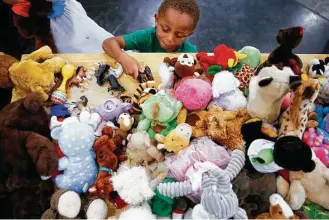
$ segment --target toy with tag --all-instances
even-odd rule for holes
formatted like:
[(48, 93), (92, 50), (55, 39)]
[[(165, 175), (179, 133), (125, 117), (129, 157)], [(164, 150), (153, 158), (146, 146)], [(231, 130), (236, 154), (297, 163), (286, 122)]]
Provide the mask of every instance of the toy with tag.
[(161, 143), (156, 147), (159, 149), (166, 149), (167, 151), (177, 153), (182, 150), (189, 146), (190, 140), (192, 133), (192, 127), (185, 123), (181, 123), (183, 124), (180, 124), (165, 137), (163, 135), (157, 134), (155, 135), (155, 139), (159, 142)]
[(67, 100), (67, 86), (69, 79), (71, 79), (74, 75), (75, 71), (75, 67), (71, 64), (66, 64), (62, 69), (62, 73), (63, 79), (61, 84), (59, 88), (52, 94), (51, 99), (54, 104), (65, 104)]

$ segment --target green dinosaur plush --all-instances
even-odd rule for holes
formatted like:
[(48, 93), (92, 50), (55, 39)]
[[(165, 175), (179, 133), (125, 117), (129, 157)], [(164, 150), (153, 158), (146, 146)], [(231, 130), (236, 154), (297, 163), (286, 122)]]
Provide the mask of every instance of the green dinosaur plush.
[(176, 99), (168, 94), (167, 95), (163, 89), (155, 95), (146, 100), (141, 106), (143, 112), (140, 116), (138, 125), (137, 127), (137, 131), (147, 131), (151, 139), (155, 140), (154, 136), (157, 133), (161, 134), (165, 136), (172, 130), (176, 127), (177, 124), (176, 119), (180, 112), (183, 106), (181, 102), (176, 100)]

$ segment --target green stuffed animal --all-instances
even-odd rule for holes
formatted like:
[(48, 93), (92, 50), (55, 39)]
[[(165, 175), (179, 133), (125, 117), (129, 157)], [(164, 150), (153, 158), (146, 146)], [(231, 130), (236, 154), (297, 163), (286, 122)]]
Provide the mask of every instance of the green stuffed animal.
[(155, 95), (146, 100), (142, 105), (141, 103), (142, 113), (137, 127), (137, 131), (147, 131), (151, 139), (155, 141), (155, 134), (160, 134), (165, 136), (176, 127), (177, 123), (178, 116), (181, 112), (183, 106), (181, 102), (176, 100), (176, 99), (168, 94), (163, 90), (161, 90)]

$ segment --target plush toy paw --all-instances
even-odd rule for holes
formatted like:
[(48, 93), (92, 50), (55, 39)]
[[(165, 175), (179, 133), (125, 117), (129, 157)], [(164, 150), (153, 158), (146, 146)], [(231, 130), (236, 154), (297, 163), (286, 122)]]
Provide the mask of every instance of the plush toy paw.
[(305, 201), (306, 197), (306, 193), (304, 188), (299, 181), (292, 181), (290, 186), (290, 190), (289, 191), (288, 196), (286, 199), (293, 211), (294, 210), (298, 210), (301, 208)]
[(61, 195), (58, 201), (58, 205), (57, 207), (59, 214), (68, 218), (74, 218), (79, 214), (81, 206), (81, 200), (78, 194), (72, 191), (68, 191)]
[(86, 215), (87, 219), (105, 219), (107, 215), (108, 210), (107, 205), (105, 201), (101, 199), (97, 199), (93, 201), (92, 201), (88, 207), (87, 212), (86, 210)]

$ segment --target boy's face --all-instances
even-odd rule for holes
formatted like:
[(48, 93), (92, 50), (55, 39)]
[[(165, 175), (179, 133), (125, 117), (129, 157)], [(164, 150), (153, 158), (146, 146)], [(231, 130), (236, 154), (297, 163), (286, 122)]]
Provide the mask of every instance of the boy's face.
[(156, 31), (157, 37), (159, 41), (162, 48), (169, 52), (173, 52), (178, 49), (178, 48), (193, 32), (195, 28), (194, 22), (192, 17), (187, 14), (180, 12), (172, 8), (168, 8), (164, 13), (160, 14), (155, 14)]

